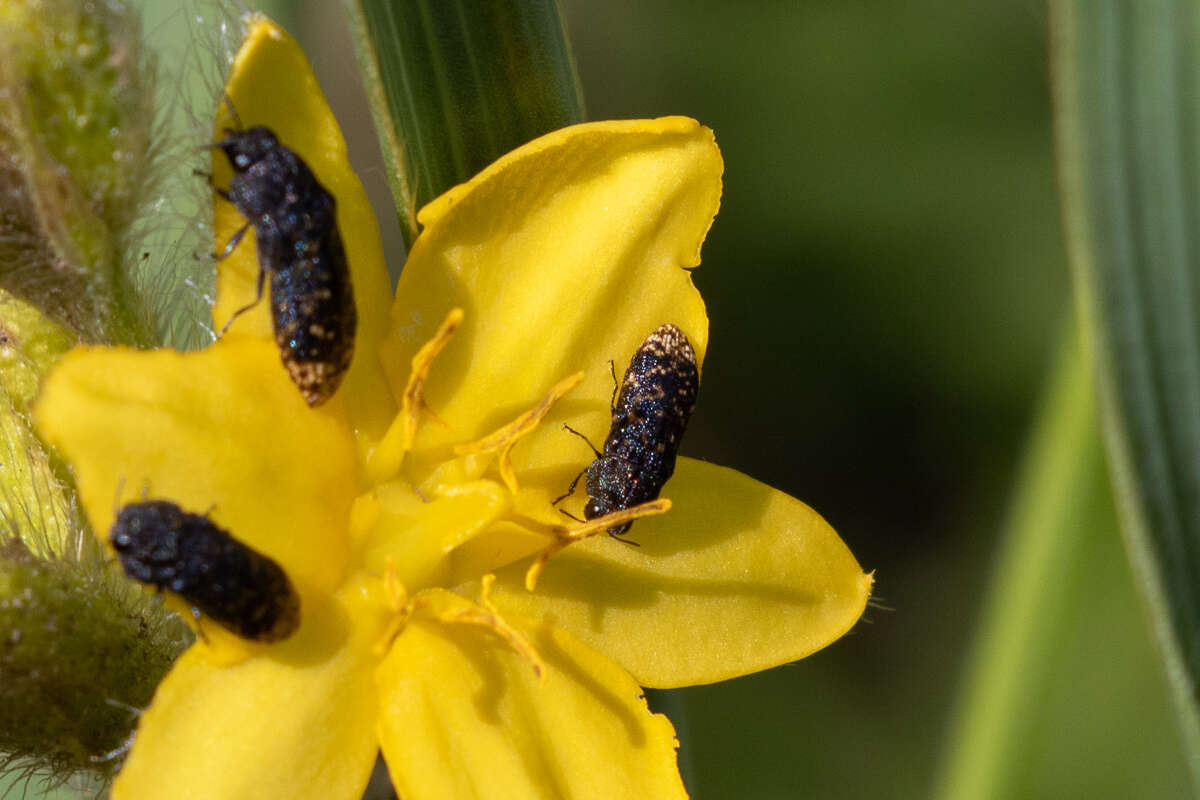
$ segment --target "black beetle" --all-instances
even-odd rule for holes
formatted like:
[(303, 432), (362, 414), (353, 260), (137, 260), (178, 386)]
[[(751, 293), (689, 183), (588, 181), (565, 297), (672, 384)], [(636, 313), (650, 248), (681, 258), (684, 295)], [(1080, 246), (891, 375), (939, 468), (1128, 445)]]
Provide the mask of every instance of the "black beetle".
[[(626, 371), (612, 406), (612, 423), (601, 453), (593, 446), (596, 458), (589, 467), (572, 481), (567, 493), (555, 500), (556, 504), (572, 494), (579, 480), (586, 474), (586, 488), (589, 498), (584, 510), (585, 519), (591, 519), (656, 499), (673, 472), (680, 443), (696, 401), (699, 385), (699, 373), (694, 351), (688, 339), (677, 326), (667, 323), (654, 330), (636, 350)], [(607, 530), (610, 535), (618, 537), (627, 532), (633, 522), (626, 522)], [(569, 430), (587, 441), (586, 437), (567, 426)]]
[(231, 254), (250, 226), (255, 228), (259, 267), (256, 300), (233, 313), (225, 329), (242, 313), (260, 303), (268, 273), (275, 338), (286, 369), (310, 406), (319, 405), (333, 396), (352, 360), (357, 317), (348, 263), (337, 226), (335, 200), (317, 180), (309, 167), (297, 154), (280, 143), (270, 128), (258, 126), (243, 130), (227, 130), (224, 139), (211, 145), (226, 154), (234, 173), (228, 190), (213, 189), (236, 208), (248, 221), (230, 240), (219, 257)]
[(193, 607), (193, 614), (202, 613), (223, 627), (244, 638), (264, 642), (280, 641), (293, 634), (300, 622), (300, 599), (281, 567), (272, 559), (246, 546), (204, 516), (183, 511), (177, 504), (166, 500), (150, 500), (126, 504), (117, 515), (108, 538), (126, 574), (138, 581), (176, 594)]

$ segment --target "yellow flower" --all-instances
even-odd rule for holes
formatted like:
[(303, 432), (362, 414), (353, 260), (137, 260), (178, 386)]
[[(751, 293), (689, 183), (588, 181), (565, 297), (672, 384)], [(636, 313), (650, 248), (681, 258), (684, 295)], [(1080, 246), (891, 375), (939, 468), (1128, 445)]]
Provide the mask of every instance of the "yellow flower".
[[(733, 471), (685, 457), (664, 492), (674, 507), (633, 526), (636, 549), (601, 535), (571, 545), (550, 559), (535, 592), (524, 587), (530, 557), (553, 543), (564, 519), (551, 504), (592, 456), (563, 421), (600, 441), (607, 431), (612, 382), (607, 361), (623, 365), (647, 333), (668, 320), (686, 332), (701, 360), (707, 344), (706, 310), (688, 275), (719, 203), (722, 162), (710, 131), (685, 118), (586, 124), (555, 132), (520, 148), (427, 206), (391, 307), (376, 226), (325, 101), (296, 43), (269, 21), (256, 19), (233, 67), (227, 91), (246, 125), (267, 125), (308, 163), (337, 200), (339, 225), (351, 265), (359, 317), (355, 360), (340, 391), (325, 405), (310, 409), (280, 363), (265, 302), (236, 320), (225, 337), (201, 353), (82, 347), (65, 357), (48, 380), (36, 411), (41, 431), (73, 463), (84, 507), (99, 536), (111, 527), (115, 508), (146, 493), (203, 514), (285, 568), (301, 597), (301, 626), (293, 637), (271, 645), (244, 641), (201, 618), (202, 638), (180, 658), (141, 718), (136, 740), (114, 787), (115, 797), (358, 797), (380, 748), (402, 798), (683, 797), (671, 724), (647, 709), (639, 689), (714, 682), (801, 658), (841, 636), (861, 615), (872, 583), (830, 527), (806, 505)], [(249, 240), (220, 264), (216, 326), (253, 298), (257, 260)], [(244, 221), (223, 201), (217, 203), (218, 243), (225, 242)], [(215, 183), (225, 186), (228, 167), (217, 157)]]

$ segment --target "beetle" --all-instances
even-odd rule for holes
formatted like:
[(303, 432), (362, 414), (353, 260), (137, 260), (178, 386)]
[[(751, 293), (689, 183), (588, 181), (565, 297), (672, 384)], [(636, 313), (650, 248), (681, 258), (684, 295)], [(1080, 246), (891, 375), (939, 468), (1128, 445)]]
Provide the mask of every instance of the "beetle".
[(335, 199), (319, 182), (307, 164), (293, 151), (280, 143), (273, 130), (261, 125), (242, 130), (239, 121), (237, 129), (226, 129), (224, 138), (210, 146), (224, 152), (234, 172), (228, 190), (213, 186), (215, 192), (233, 205), (248, 221), (231, 238), (218, 258), (230, 255), (251, 226), (255, 231), (259, 268), (254, 301), (234, 312), (222, 331), (222, 336), (236, 318), (262, 301), (266, 279), (270, 276), (270, 301), (275, 338), (285, 368), (310, 407), (324, 403), (335, 393), (352, 361), (357, 318), (349, 267), (337, 225)]
[(118, 513), (109, 533), (109, 541), (125, 573), (132, 579), (178, 595), (192, 607), (194, 617), (202, 613), (237, 636), (260, 642), (274, 642), (287, 638), (298, 628), (300, 620), (300, 599), (283, 569), (272, 559), (244, 545), (206, 516), (187, 512), (169, 500), (154, 499), (126, 504)]
[[(567, 492), (554, 501), (554, 505), (573, 494), (580, 479), (586, 474), (587, 502), (584, 509), (585, 519), (591, 519), (656, 499), (673, 472), (682, 437), (695, 405), (699, 386), (699, 373), (695, 353), (685, 334), (673, 324), (667, 323), (653, 330), (636, 350), (617, 390), (614, 366), (614, 399), (611, 403), (611, 426), (602, 451), (597, 449), (581, 434), (568, 426), (563, 427), (587, 441), (597, 458), (573, 480)], [(633, 522), (626, 522), (608, 529), (609, 536), (620, 537), (628, 531)]]

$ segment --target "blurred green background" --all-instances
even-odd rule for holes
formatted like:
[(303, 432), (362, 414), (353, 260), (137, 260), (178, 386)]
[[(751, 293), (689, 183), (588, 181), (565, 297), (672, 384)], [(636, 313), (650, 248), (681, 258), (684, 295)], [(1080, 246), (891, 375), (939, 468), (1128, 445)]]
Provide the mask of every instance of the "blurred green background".
[[(876, 599), (852, 634), (806, 661), (723, 684), (654, 696), (680, 729), (684, 775), (695, 799), (930, 797), (943, 767), (961, 745), (950, 734), (1026, 441), (1060, 332), (1071, 311), (1056, 189), (1050, 116), (1046, 10), (1037, 0), (942, 2), (656, 0), (564, 1), (564, 9), (590, 119), (687, 114), (714, 128), (726, 162), (725, 199), (694, 277), (708, 303), (712, 335), (700, 403), (683, 452), (741, 469), (808, 502), (829, 520), (877, 581)], [(1056, 579), (1069, 586), (1071, 625), (1040, 652), (1039, 698), (1005, 757), (1014, 778), (997, 797), (1182, 797), (1189, 789), (1159, 671), (1115, 530), (1105, 476), (1097, 468), (1092, 506), (1072, 524), (1087, 526), (1088, 544)], [(346, 130), (353, 156), (381, 211), (389, 206), (381, 159), (338, 3), (263, 4), (303, 43)], [(189, 23), (176, 4), (146, 2), (150, 44), (165, 47)], [(397, 229), (385, 231), (393, 262), (402, 257)]]

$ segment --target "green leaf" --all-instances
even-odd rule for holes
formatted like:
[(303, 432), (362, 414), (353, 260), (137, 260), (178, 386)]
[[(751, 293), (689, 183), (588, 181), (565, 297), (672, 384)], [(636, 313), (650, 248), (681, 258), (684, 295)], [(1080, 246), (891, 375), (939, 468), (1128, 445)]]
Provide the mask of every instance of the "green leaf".
[(504, 153), (547, 132), (583, 120), (582, 95), (556, 0), (346, 0), (347, 14), (381, 142), (393, 194), (406, 244), (410, 244), (417, 234), (416, 212), (420, 207), (457, 183), (463, 182)]
[(1091, 379), (1076, 336), (1065, 336), (1046, 391), (1015, 492), (963, 686), (946, 743), (935, 797), (941, 798), (1178, 797), (1187, 795), (1189, 775), (1173, 725), (1167, 688), (1143, 622), (1130, 569), (1122, 549), (1112, 496), (1106, 479)]
[(1193, 772), (1200, 786), (1200, 711), (1195, 688), (1200, 659), (1200, 168), (1197, 158), (1200, 118), (1200, 7), (1192, 0), (1145, 2), (1138, 0), (1057, 0), (1051, 3), (1056, 121), (1068, 242), (1078, 301), (1098, 373), (1103, 429), (1127, 547), (1169, 678)]

